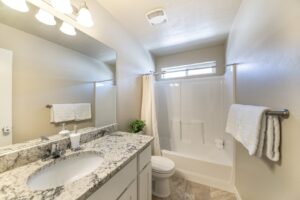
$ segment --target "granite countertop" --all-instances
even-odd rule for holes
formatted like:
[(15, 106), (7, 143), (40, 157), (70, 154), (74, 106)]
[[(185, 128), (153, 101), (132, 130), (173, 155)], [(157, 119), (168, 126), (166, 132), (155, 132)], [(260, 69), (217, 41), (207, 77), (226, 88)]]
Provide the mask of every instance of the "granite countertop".
[[(50, 200), (54, 199), (65, 200), (82, 200), (87, 198), (98, 189), (129, 162), (140, 152), (150, 144), (153, 139), (152, 137), (121, 132), (116, 132), (85, 144), (81, 145), (82, 150), (75, 152), (68, 150), (64, 157), (55, 160), (51, 159), (46, 161), (39, 160), (35, 162), (4, 172), (0, 174), (0, 200), (23, 199), (33, 199), (33, 200), (37, 199)], [(90, 174), (74, 182), (55, 188), (46, 190), (36, 191), (31, 190), (27, 185), (27, 181), (30, 176), (46, 166), (52, 164), (52, 162), (58, 162), (63, 159), (68, 159), (68, 156), (77, 156), (74, 154), (81, 154), (88, 152), (94, 152), (104, 159), (103, 165)]]

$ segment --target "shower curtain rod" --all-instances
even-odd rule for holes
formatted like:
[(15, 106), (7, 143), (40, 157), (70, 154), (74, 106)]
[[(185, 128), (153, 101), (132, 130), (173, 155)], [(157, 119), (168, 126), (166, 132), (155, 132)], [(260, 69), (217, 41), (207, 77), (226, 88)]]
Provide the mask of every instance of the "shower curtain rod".
[(227, 64), (225, 65), (226, 67), (235, 65), (235, 66), (239, 64), (240, 63), (234, 63), (230, 64)]
[(108, 79), (108, 80), (94, 81), (90, 83), (99, 83), (103, 82), (114, 81), (114, 79)]
[(142, 73), (143, 76), (152, 75), (160, 75), (166, 73), (165, 71), (158, 72), (150, 71), (149, 73), (143, 74)]

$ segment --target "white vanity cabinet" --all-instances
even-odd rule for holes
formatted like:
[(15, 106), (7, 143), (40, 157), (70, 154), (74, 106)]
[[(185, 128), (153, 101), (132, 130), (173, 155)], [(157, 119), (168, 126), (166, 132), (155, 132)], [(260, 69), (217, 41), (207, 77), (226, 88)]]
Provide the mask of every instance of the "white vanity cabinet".
[(137, 157), (132, 160), (124, 167), (117, 173), (107, 182), (93, 194), (87, 200), (151, 200), (152, 196), (152, 189), (151, 182), (152, 184), (151, 173), (151, 144), (147, 148), (137, 155)]

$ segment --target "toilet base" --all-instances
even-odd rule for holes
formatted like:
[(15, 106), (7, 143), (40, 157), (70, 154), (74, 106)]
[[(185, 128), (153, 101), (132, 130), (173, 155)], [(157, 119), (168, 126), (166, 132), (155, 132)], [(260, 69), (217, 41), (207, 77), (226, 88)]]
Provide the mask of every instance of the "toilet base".
[(170, 187), (169, 178), (152, 178), (154, 179), (152, 185), (153, 186), (152, 193), (155, 196), (161, 198), (166, 198), (170, 196), (171, 192)]

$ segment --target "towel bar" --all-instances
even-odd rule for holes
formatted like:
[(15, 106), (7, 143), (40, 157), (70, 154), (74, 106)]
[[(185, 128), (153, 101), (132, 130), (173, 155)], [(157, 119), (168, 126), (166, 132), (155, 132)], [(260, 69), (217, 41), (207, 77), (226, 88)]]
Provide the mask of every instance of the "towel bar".
[(273, 111), (269, 110), (271, 111), (266, 111), (266, 115), (272, 115), (281, 117), (285, 119), (289, 118), (290, 114), (289, 110), (285, 109), (284, 110), (278, 111)]

